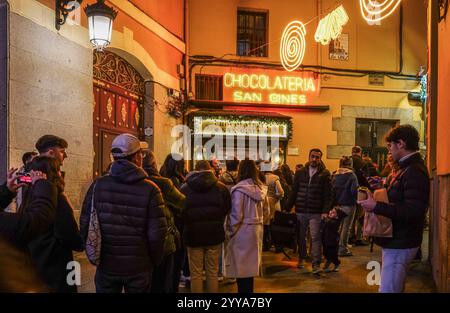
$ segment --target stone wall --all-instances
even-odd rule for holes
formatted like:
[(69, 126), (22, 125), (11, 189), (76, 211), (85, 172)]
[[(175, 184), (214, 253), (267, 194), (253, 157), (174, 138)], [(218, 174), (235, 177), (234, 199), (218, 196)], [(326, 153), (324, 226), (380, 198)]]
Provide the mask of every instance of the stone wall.
[(9, 158), (11, 167), (21, 165), (21, 157), (24, 152), (33, 150), (36, 139), (45, 134), (53, 134), (65, 138), (69, 144), (67, 151), (68, 156), (62, 169), (66, 172), (66, 191), (76, 210), (80, 208), (86, 189), (91, 180), (92, 174), (93, 151), (92, 110), (92, 85), (92, 50), (81, 46), (35, 23), (31, 20), (14, 13), (10, 13), (10, 52), (9, 143)]
[(7, 99), (8, 95), (7, 91), (8, 85), (8, 53), (7, 44), (8, 22), (8, 10), (6, 0), (0, 0), (0, 165), (0, 182), (3, 182), (6, 176), (7, 164), (7, 143), (8, 139), (7, 126)]
[(420, 131), (422, 122), (413, 120), (413, 109), (366, 107), (342, 105), (341, 110), (341, 117), (335, 118), (332, 119), (332, 130), (337, 132), (337, 145), (327, 145), (327, 157), (330, 159), (338, 159), (342, 157), (342, 155), (347, 155), (351, 153), (351, 148), (355, 145), (356, 127), (356, 119), (376, 119), (399, 120), (401, 124), (410, 124)]

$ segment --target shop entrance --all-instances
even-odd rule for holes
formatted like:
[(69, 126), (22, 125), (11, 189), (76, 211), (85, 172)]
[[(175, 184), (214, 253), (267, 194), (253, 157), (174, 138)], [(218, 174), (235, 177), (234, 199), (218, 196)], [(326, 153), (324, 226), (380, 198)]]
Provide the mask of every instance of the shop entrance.
[(363, 155), (366, 155), (370, 157), (374, 163), (378, 164), (378, 170), (382, 170), (387, 162), (387, 154), (388, 152), (384, 138), (387, 132), (394, 127), (399, 124), (399, 120), (383, 120), (361, 119), (356, 119), (356, 145), (360, 146), (363, 150)]
[[(266, 166), (270, 163), (282, 164), (286, 162), (286, 152), (287, 144), (292, 132), (292, 125), (290, 117), (271, 112), (230, 111), (226, 110), (217, 111), (211, 110), (203, 110), (192, 112), (189, 117), (189, 121), (192, 133), (192, 138), (190, 154), (191, 168), (195, 165), (195, 161), (211, 157), (217, 158), (221, 167), (225, 168), (225, 160), (236, 158), (240, 160), (247, 158), (257, 161), (266, 161)], [(218, 146), (223, 150), (218, 153), (213, 149)], [(222, 138), (218, 137), (220, 133)]]
[(130, 133), (143, 140), (143, 108), (145, 91), (143, 78), (129, 63), (119, 56), (109, 51), (102, 52), (94, 52), (94, 67), (93, 65), (94, 79), (93, 93), (94, 99), (93, 105), (94, 159), (93, 175), (94, 179), (106, 172), (112, 160), (110, 156), (111, 143), (116, 136), (122, 133)]

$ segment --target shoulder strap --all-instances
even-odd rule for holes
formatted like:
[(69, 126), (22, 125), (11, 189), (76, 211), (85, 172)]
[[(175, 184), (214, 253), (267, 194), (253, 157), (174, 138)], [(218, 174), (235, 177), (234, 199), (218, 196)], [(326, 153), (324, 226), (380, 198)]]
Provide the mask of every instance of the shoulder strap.
[(98, 182), (99, 181), (95, 181), (94, 184), (92, 193), (91, 204), (91, 215), (93, 210), (97, 211), (96, 210), (94, 202), (95, 200), (95, 194), (96, 186)]

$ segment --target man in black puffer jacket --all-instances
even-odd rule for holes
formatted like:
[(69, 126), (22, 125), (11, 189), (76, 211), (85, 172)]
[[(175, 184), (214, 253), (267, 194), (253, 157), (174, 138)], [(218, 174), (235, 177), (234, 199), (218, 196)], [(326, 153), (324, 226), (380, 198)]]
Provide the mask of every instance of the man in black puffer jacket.
[(294, 184), (287, 208), (292, 208), (295, 203), (295, 208), (299, 225), (299, 236), (298, 240), (299, 246), (299, 255), (298, 268), (304, 269), (305, 265), (305, 259), (307, 255), (306, 246), (306, 234), (309, 225), (312, 241), (312, 257), (313, 273), (317, 275), (320, 271), (320, 267), (322, 252), (322, 248), (320, 232), (321, 219), (326, 217), (331, 208), (331, 175), (321, 160), (322, 154), (321, 149), (312, 149), (309, 154), (309, 162), (302, 168), (296, 172), (294, 179)]
[(80, 226), (82, 238), (86, 242), (89, 226), (92, 196), (94, 199), (94, 205), (97, 213), (101, 231), (101, 256), (95, 279), (96, 291), (100, 293), (120, 293), (124, 287), (125, 292), (150, 292), (153, 267), (160, 263), (164, 254), (164, 244), (168, 229), (164, 211), (164, 204), (161, 192), (155, 184), (147, 179), (147, 175), (141, 167), (142, 163), (141, 146), (139, 141), (135, 136), (128, 134), (121, 134), (114, 139), (111, 152), (115, 160), (112, 165), (109, 174), (98, 179), (91, 186), (84, 201), (80, 219)]
[(370, 194), (367, 200), (359, 202), (366, 212), (372, 212), (392, 219), (393, 233), (393, 238), (376, 238), (375, 242), (382, 247), (382, 263), (380, 292), (404, 292), (406, 273), (409, 264), (415, 256), (422, 242), (425, 218), (429, 203), (430, 188), (428, 171), (419, 152), (419, 135), (416, 129), (410, 125), (401, 125), (392, 129), (386, 137), (387, 146), (394, 160), (398, 162), (400, 169), (387, 189), (389, 203), (376, 202)]
[(191, 291), (194, 293), (202, 292), (202, 276), (203, 266), (205, 266), (207, 286), (207, 292), (218, 292), (218, 274), (219, 256), (221, 245), (224, 241), (225, 237), (224, 224), (225, 218), (231, 208), (231, 198), (227, 187), (218, 180), (208, 161), (202, 160), (197, 162), (194, 171), (188, 174), (186, 184), (182, 186), (181, 190), (186, 196), (186, 206), (183, 212), (184, 230), (183, 237), (188, 248), (188, 255), (191, 274)]

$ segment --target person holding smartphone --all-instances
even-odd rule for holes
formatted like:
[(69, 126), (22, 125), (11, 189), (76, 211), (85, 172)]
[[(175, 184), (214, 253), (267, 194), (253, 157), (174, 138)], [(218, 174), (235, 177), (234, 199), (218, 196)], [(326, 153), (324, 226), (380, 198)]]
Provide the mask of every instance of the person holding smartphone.
[(382, 263), (380, 292), (385, 293), (400, 292), (404, 291), (406, 277), (408, 266), (414, 258), (420, 247), (422, 242), (425, 219), (429, 201), (430, 187), (428, 171), (419, 152), (419, 135), (416, 129), (410, 125), (401, 125), (392, 129), (386, 136), (387, 147), (392, 155), (393, 160), (399, 163), (399, 169), (387, 189), (388, 203), (378, 202), (374, 200), (371, 193), (367, 193), (369, 198), (359, 202), (366, 212), (370, 212), (387, 217), (392, 220), (393, 232), (393, 238), (375, 238), (375, 243), (382, 247)]
[(30, 184), (33, 196), (28, 203), (26, 212), (14, 213), (5, 212), (4, 210), (11, 202), (14, 198), (18, 189), (26, 184), (17, 182), (18, 175), (16, 168), (11, 168), (8, 173), (7, 180), (4, 185), (0, 186), (0, 238), (12, 244), (20, 250), (24, 251), (28, 251), (28, 243), (36, 237), (47, 231), (55, 216), (57, 192), (56, 186), (47, 180), (47, 175), (39, 171), (30, 171), (31, 184)]
[[(59, 162), (54, 158), (47, 156), (38, 156), (33, 159), (30, 165), (31, 170), (39, 170), (47, 176), (47, 180), (56, 185), (58, 192), (55, 217), (47, 231), (38, 236), (31, 241), (29, 245), (29, 249), (32, 261), (35, 266), (39, 276), (51, 292), (77, 292), (76, 286), (68, 286), (66, 278), (69, 272), (66, 265), (73, 260), (73, 250), (78, 251), (83, 251), (83, 245), (77, 223), (74, 217), (72, 205), (64, 192), (65, 183), (60, 171)], [(20, 211), (25, 213), (31, 208), (26, 204), (34, 199), (34, 192), (32, 189), (24, 195), (23, 206)]]

